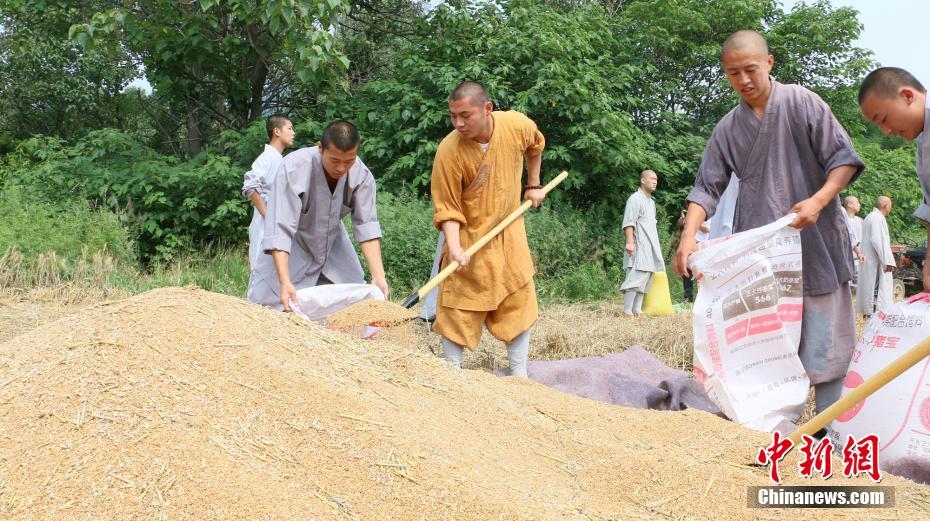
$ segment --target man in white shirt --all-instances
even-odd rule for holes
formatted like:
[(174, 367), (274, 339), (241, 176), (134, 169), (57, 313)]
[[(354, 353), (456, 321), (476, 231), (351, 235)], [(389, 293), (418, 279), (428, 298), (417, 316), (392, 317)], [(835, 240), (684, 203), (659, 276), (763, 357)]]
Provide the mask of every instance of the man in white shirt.
[(295, 135), (292, 123), (286, 116), (275, 114), (266, 119), (266, 128), (269, 138), (269, 143), (264, 146), (264, 150), (254, 161), (249, 171), (245, 173), (242, 192), (245, 197), (249, 198), (254, 208), (253, 216), (249, 229), (249, 258), (251, 270), (255, 269), (258, 256), (263, 254), (261, 244), (263, 237), (265, 213), (271, 186), (278, 167), (283, 158), (283, 152), (294, 143)]

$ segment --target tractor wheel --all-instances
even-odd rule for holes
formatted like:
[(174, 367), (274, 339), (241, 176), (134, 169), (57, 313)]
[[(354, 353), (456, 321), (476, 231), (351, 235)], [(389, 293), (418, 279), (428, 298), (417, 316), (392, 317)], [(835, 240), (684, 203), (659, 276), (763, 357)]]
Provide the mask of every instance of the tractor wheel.
[(903, 281), (896, 278), (893, 282), (893, 302), (898, 302), (904, 299), (906, 295), (905, 285)]

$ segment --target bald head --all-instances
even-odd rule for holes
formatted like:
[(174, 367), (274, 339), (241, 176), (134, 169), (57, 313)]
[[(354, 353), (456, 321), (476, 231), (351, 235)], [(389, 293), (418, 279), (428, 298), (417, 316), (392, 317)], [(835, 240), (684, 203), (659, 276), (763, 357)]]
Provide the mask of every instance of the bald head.
[(656, 190), (657, 186), (657, 174), (653, 171), (648, 169), (641, 172), (640, 177), (640, 188), (650, 195)]
[(721, 53), (721, 58), (731, 53), (740, 51), (753, 53), (763, 58), (769, 56), (769, 51), (767, 42), (763, 36), (754, 30), (741, 30), (733, 33), (724, 42)]
[(861, 207), (860, 203), (857, 197), (850, 195), (845, 197), (843, 201), (843, 205), (846, 210), (848, 215), (852, 216), (856, 215), (859, 211)]
[(876, 198), (875, 207), (887, 215), (891, 208), (892, 202), (890, 198), (883, 195)]
[(482, 84), (472, 81), (464, 81), (455, 88), (450, 96), (449, 101), (452, 102), (463, 100), (468, 100), (474, 105), (483, 105), (489, 101), (489, 97), (485, 88)]
[(882, 67), (873, 71), (867, 75), (860, 87), (858, 101), (860, 105), (869, 94), (874, 94), (879, 97), (887, 99), (896, 97), (901, 87), (909, 87), (921, 93), (925, 93), (926, 89), (914, 76), (907, 71), (903, 69), (895, 67)]

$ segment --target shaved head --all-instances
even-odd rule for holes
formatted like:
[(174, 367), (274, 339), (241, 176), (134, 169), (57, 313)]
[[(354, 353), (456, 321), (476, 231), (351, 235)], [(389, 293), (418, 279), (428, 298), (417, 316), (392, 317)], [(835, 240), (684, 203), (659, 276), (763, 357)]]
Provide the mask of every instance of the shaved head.
[(762, 57), (768, 57), (769, 51), (766, 39), (760, 34), (753, 30), (741, 30), (735, 32), (729, 36), (722, 46), (721, 58), (733, 52), (740, 51), (748, 51), (757, 54)]
[(657, 177), (657, 174), (652, 170), (646, 169), (648, 170), (643, 170), (640, 175), (640, 181), (641, 181), (651, 175)]
[(868, 74), (860, 87), (858, 98), (859, 104), (861, 105), (866, 96), (872, 93), (881, 98), (892, 98), (897, 97), (900, 87), (909, 87), (919, 92), (925, 93), (926, 89), (914, 76), (907, 71), (903, 69), (895, 67), (881, 67)]
[(891, 206), (892, 202), (890, 198), (886, 196), (882, 195), (883, 196), (878, 196), (875, 203), (875, 207), (879, 209), (879, 210), (883, 210), (890, 206)]
[(455, 88), (450, 96), (449, 101), (453, 102), (465, 99), (469, 100), (474, 105), (482, 105), (488, 102), (489, 99), (486, 88), (480, 83), (472, 81), (464, 81)]

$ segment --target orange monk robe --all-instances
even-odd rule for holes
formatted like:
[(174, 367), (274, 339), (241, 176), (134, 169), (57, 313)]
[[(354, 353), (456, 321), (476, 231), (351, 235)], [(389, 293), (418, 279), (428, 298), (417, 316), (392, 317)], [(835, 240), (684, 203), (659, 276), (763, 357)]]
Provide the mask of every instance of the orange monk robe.
[[(434, 160), (431, 188), (434, 210), (434, 225), (441, 230), (441, 223), (450, 220), (459, 222), (461, 246), (466, 249), (482, 237), (522, 203), (524, 155), (541, 154), (546, 142), (533, 121), (517, 111), (497, 111), (490, 114), (494, 119), (494, 127), (487, 152), (475, 141), (454, 130), (440, 143)], [(481, 324), (487, 322), (489, 332), (507, 343), (530, 327), (536, 321), (537, 305), (532, 280), (534, 269), (528, 245), (523, 218), (520, 217), (474, 255), (465, 269), (453, 273), (440, 286), (435, 330), (456, 343), (473, 349), (481, 337)], [(444, 249), (441, 265), (445, 267), (451, 260)]]

